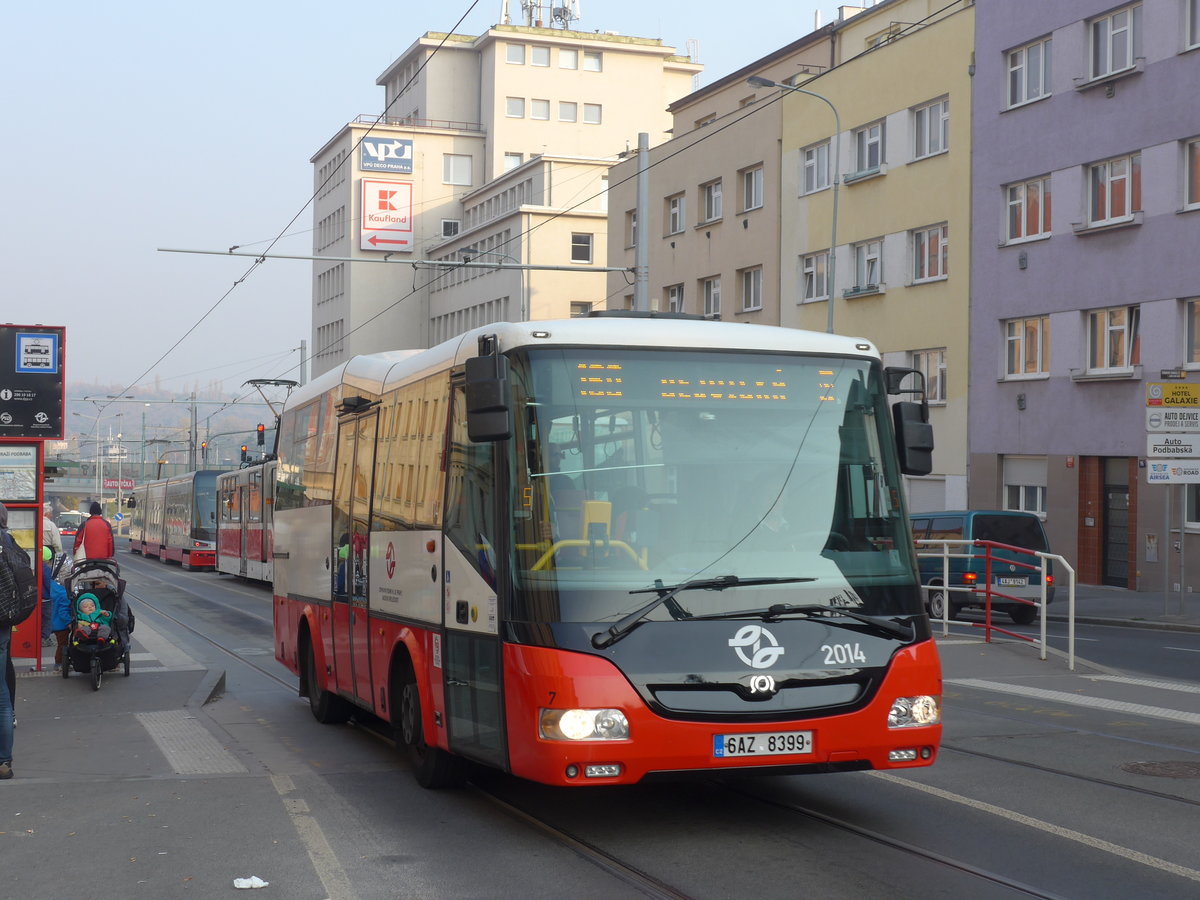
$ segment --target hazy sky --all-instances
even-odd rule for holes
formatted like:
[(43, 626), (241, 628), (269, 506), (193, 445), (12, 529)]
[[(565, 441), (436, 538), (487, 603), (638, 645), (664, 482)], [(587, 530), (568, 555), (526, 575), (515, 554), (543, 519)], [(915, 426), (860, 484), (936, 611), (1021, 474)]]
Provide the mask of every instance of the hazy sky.
[[(67, 380), (125, 387), (160, 380), (164, 389), (183, 390), (221, 380), (233, 392), (248, 378), (296, 377), (301, 340), (310, 342), (310, 262), (269, 260), (234, 287), (253, 265), (248, 258), (158, 252), (157, 248), (264, 251), (279, 234), (274, 253), (311, 254), (312, 155), (351, 118), (383, 111), (384, 94), (374, 80), (424, 31), (448, 31), (470, 9), (457, 31), (476, 35), (500, 20), (501, 0), (343, 5), (292, 0), (187, 4), (117, 0), (107, 4), (21, 3), (8, 8), (0, 70), (4, 101), (0, 106), (2, 303), (0, 322), (67, 326)], [(829, 22), (836, 3), (762, 1), (745, 7), (705, 0), (583, 0), (577, 28), (659, 38), (685, 52), (688, 40), (697, 40), (705, 85), (812, 30), (815, 9)], [(510, 0), (515, 23), (521, 2)]]

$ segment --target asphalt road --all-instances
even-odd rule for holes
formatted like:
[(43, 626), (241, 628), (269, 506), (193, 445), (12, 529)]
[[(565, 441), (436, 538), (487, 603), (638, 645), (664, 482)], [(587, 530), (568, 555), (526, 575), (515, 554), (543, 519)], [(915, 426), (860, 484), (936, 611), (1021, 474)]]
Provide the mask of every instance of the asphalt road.
[[(943, 654), (948, 662), (943, 749), (934, 767), (906, 772), (694, 780), (613, 789), (555, 790), (492, 772), (462, 790), (432, 792), (418, 788), (399, 753), (368, 724), (321, 727), (295, 692), (295, 678), (273, 661), (270, 589), (209, 573), (193, 573), (122, 555), (131, 592), (153, 605), (137, 609), (146, 640), (168, 664), (92, 693), (77, 681), (54, 679), (55, 709), (23, 709), (18, 740), (61, 719), (103, 709), (110, 725), (83, 730), (102, 748), (109, 733), (122, 751), (102, 756), (119, 774), (103, 779), (82, 779), (58, 759), (0, 786), (0, 855), (19, 872), (38, 860), (75, 859), (85, 844), (103, 855), (102, 877), (89, 878), (87, 867), (47, 865), (39, 880), (21, 883), (22, 898), (59, 897), (84, 890), (94, 898), (213, 896), (237, 875), (260, 875), (276, 896), (321, 898), (464, 897), (924, 898), (937, 897), (1194, 897), (1200, 886), (1193, 827), (1200, 807), (1200, 731), (1194, 722), (1036, 698), (972, 683), (971, 659), (984, 654), (1011, 654), (1021, 667), (1033, 650), (976, 646), (964, 629)], [(186, 712), (217, 740), (242, 771), (197, 777), (173, 774), (139, 727), (126, 721), (135, 702), (155, 708), (176, 702), (152, 679), (177, 677), (188, 665), (172, 665), (164, 644), (198, 667), (226, 672), (222, 696)], [(1164, 679), (1193, 659), (1199, 636), (1080, 626), (1079, 655)], [(1088, 680), (1054, 660), (1033, 665), (1016, 682), (1081, 691)], [(145, 861), (164, 845), (164, 823), (176, 830), (159, 877), (132, 876), (128, 857)], [(48, 839), (38, 847), (18, 835), (40, 803), (58, 804), (39, 826)], [(13, 817), (17, 797), (25, 819)], [(158, 818), (138, 812), (144, 802)]]

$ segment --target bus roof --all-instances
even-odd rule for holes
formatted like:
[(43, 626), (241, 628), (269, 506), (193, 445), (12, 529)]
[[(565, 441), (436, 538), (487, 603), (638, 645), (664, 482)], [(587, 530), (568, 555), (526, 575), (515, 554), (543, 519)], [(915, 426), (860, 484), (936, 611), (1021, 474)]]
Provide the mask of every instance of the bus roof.
[(291, 393), (285, 406), (291, 410), (342, 385), (342, 395), (357, 392), (375, 400), (395, 384), (418, 376), (465, 364), (465, 360), (478, 355), (478, 338), (494, 334), (501, 353), (521, 347), (540, 346), (620, 347), (631, 348), (736, 350), (810, 353), (819, 355), (881, 358), (878, 349), (866, 339), (774, 326), (745, 324), (686, 318), (611, 315), (513, 323), (493, 323), (475, 328), (427, 350), (402, 350), (357, 356)]

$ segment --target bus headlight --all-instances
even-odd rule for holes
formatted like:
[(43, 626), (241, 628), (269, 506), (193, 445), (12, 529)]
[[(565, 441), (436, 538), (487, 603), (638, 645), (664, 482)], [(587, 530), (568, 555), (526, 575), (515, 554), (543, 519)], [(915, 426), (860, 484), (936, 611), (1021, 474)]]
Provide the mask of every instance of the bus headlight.
[(894, 700), (888, 715), (888, 728), (900, 728), (935, 725), (940, 723), (940, 696), (920, 695), (911, 697), (902, 697)]
[(539, 715), (539, 734), (543, 739), (573, 741), (602, 740), (624, 740), (629, 738), (628, 722), (623, 712), (617, 709), (541, 709)]

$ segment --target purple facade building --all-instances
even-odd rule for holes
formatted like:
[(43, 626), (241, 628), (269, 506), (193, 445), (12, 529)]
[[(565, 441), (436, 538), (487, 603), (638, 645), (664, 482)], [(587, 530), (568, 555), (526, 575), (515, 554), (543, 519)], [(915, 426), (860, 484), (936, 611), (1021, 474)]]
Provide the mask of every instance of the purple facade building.
[[(1200, 590), (1200, 484), (1185, 483), (1189, 466), (1168, 463), (1148, 441), (1148, 432), (1173, 425), (1186, 428), (1192, 417), (1150, 415), (1163, 408), (1194, 409), (1200, 422), (1200, 0), (1151, 0), (1114, 6), (1106, 0), (978, 0), (973, 94), (972, 275), (970, 370), (970, 506), (1028, 509), (1043, 514), (1053, 549), (1075, 564), (1079, 581), (1153, 591)], [(1200, 457), (1199, 434), (1178, 434), (1180, 453)], [(1158, 408), (1159, 394), (1176, 404)]]

